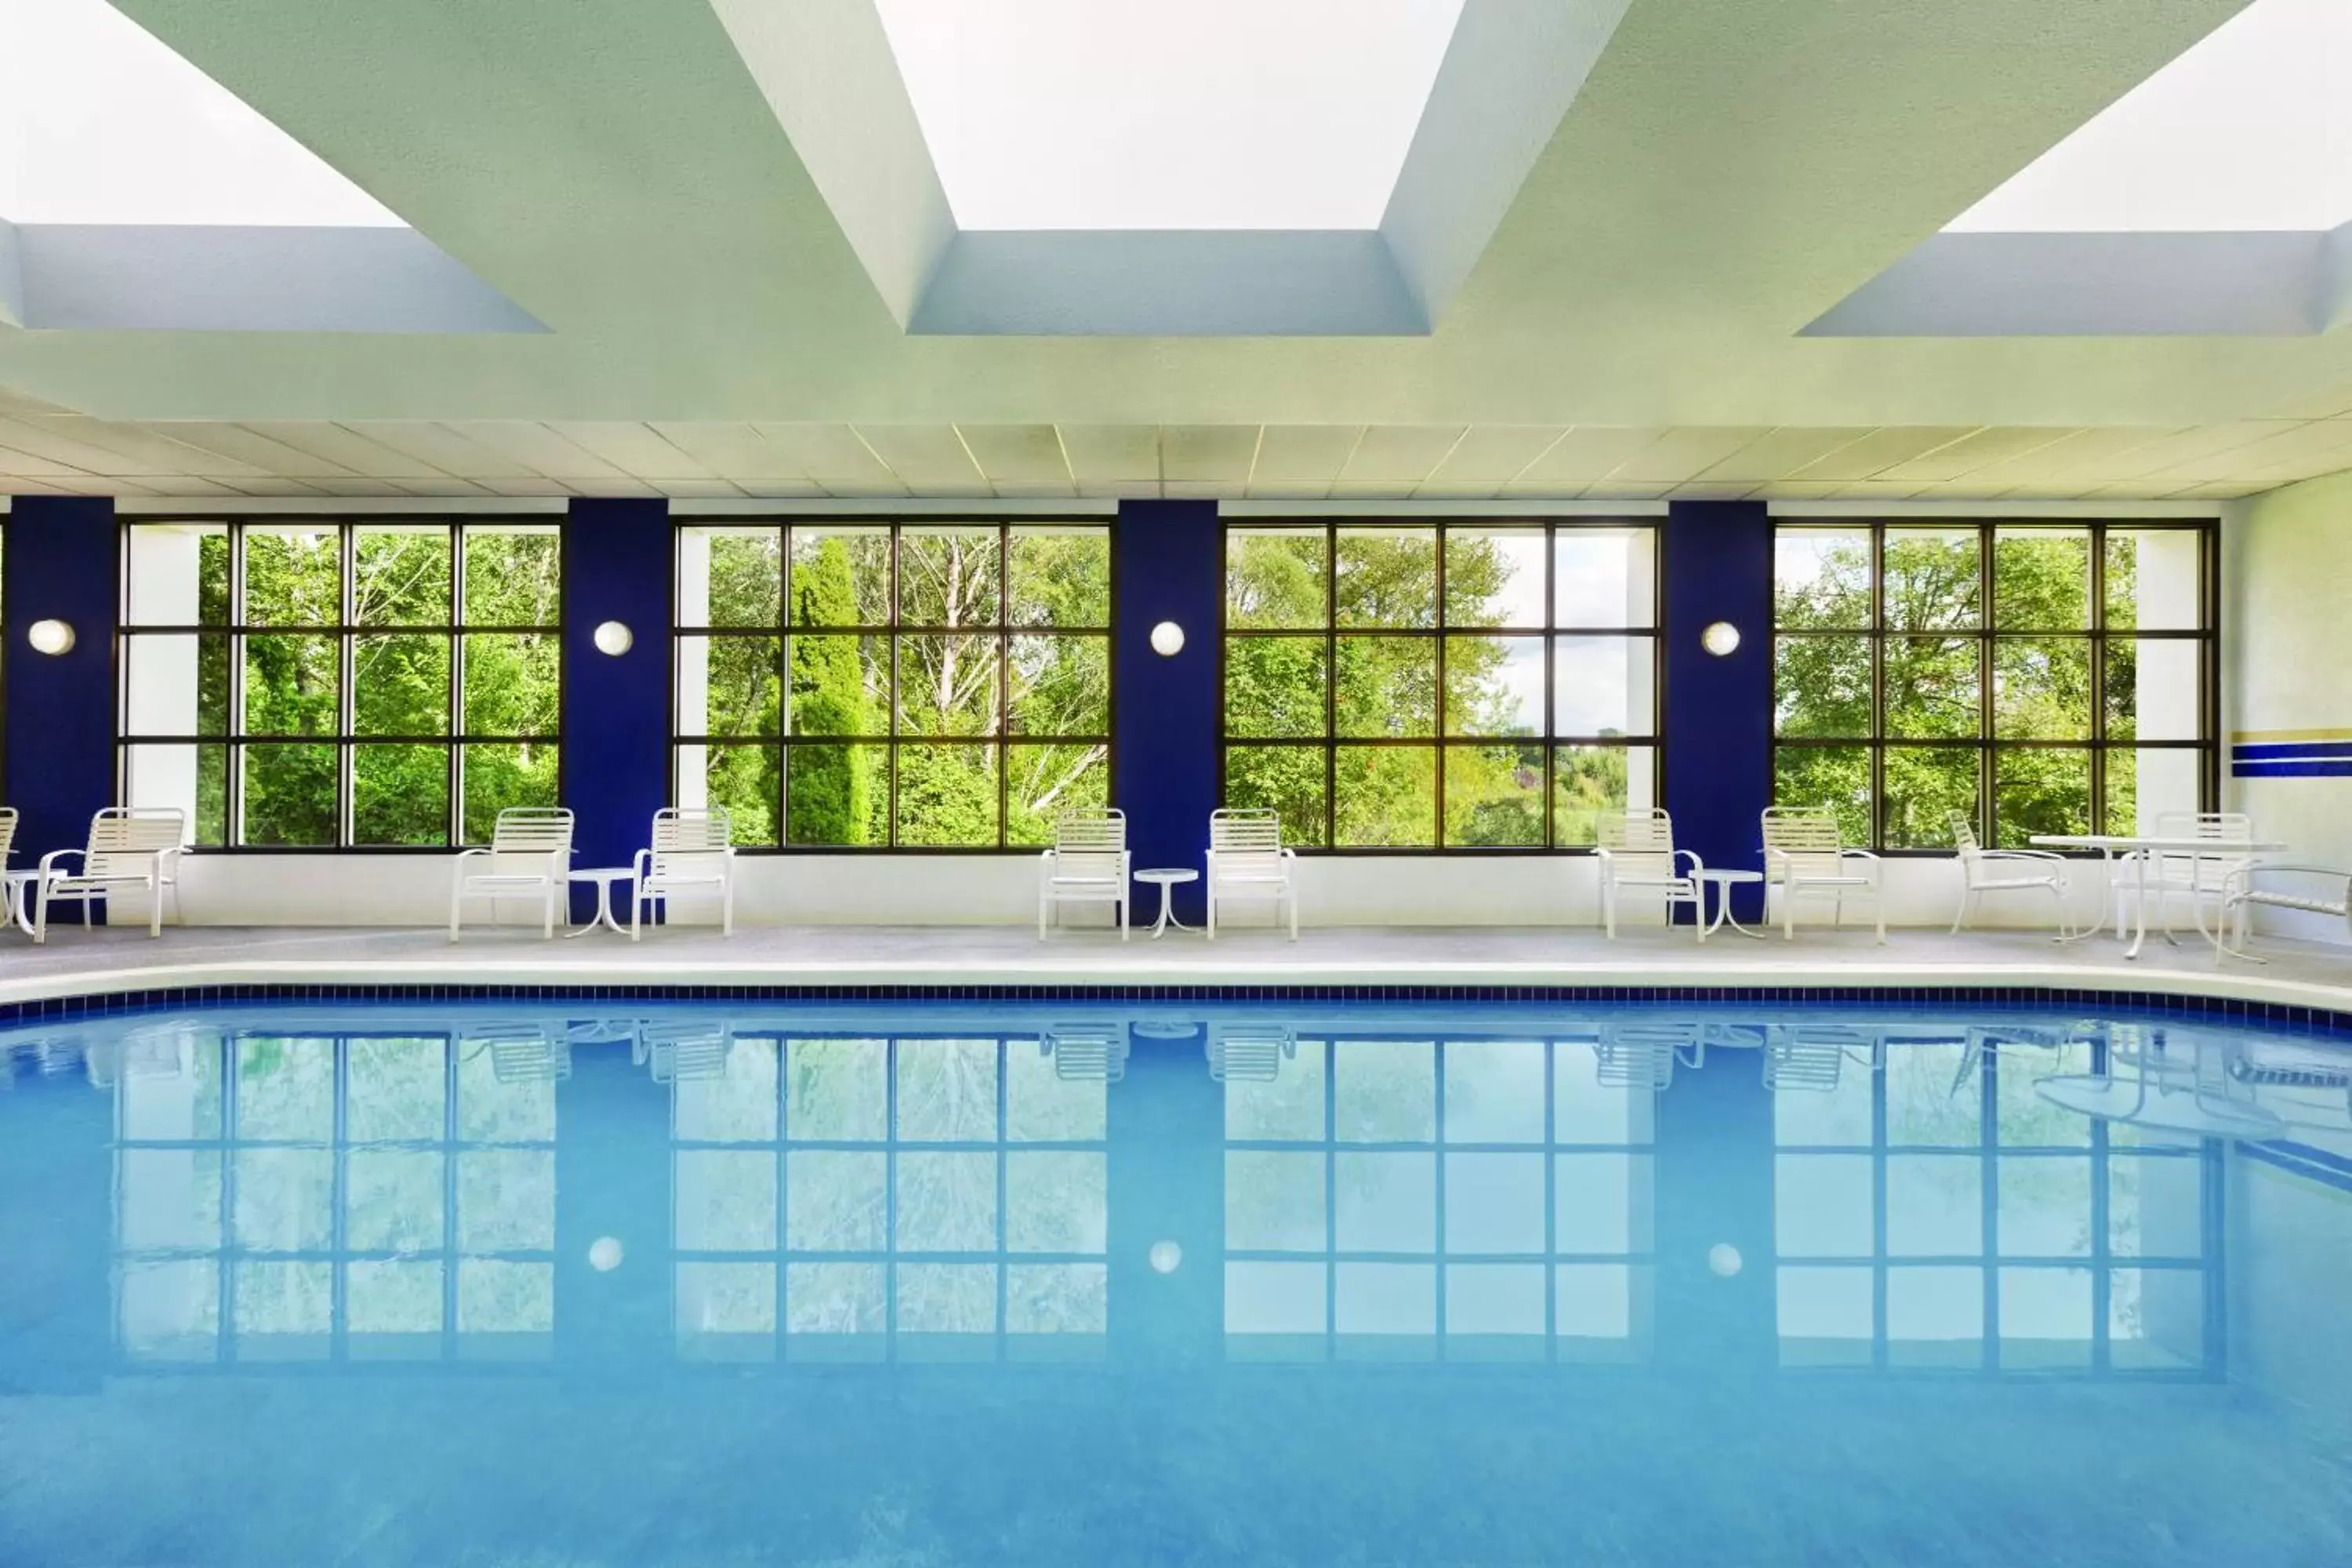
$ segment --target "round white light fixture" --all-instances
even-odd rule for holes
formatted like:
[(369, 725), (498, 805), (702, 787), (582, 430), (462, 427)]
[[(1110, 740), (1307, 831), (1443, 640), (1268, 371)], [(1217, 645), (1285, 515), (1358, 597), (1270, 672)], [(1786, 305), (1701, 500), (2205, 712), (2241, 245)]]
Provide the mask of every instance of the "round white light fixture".
[(1709, 1249), (1708, 1263), (1711, 1271), (1718, 1277), (1728, 1279), (1739, 1273), (1743, 1266), (1742, 1255), (1737, 1247), (1727, 1243), (1717, 1243)]
[(1737, 650), (1741, 641), (1739, 630), (1727, 621), (1717, 621), (1707, 626), (1702, 632), (1700, 641), (1706, 651), (1716, 657), (1727, 656)]
[(1162, 621), (1154, 626), (1150, 634), (1150, 643), (1155, 652), (1164, 657), (1172, 657), (1181, 651), (1185, 642), (1185, 635), (1181, 626), (1173, 621)]
[(609, 1236), (596, 1238), (588, 1248), (588, 1259), (593, 1268), (599, 1272), (611, 1272), (620, 1265), (624, 1257), (623, 1244), (616, 1238)]
[(27, 641), (34, 649), (45, 655), (60, 656), (69, 652), (75, 645), (76, 636), (73, 627), (63, 620), (43, 619), (34, 622), (27, 629)]
[(629, 626), (615, 620), (607, 620), (597, 626), (593, 635), (594, 645), (599, 651), (608, 656), (618, 657), (628, 652), (634, 645), (634, 635)]
[(1173, 1240), (1163, 1239), (1151, 1245), (1149, 1253), (1149, 1262), (1154, 1271), (1165, 1275), (1174, 1272), (1181, 1264), (1182, 1257), (1181, 1247)]

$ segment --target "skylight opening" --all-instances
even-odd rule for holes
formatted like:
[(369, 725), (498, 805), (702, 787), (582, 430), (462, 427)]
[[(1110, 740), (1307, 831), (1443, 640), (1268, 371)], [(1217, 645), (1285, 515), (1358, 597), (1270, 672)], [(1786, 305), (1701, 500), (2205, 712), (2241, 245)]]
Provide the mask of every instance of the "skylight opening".
[(956, 224), (965, 230), (1367, 230), (1378, 228), (1464, 5), (1457, 0), (875, 0)]

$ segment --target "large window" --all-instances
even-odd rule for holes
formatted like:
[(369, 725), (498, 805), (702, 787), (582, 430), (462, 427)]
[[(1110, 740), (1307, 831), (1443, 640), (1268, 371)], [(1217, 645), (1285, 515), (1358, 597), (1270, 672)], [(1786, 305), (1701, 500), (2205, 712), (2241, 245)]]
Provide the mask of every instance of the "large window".
[(1370, 521), (1307, 525), (1248, 522), (1227, 529), (1222, 760), (1223, 805), (1277, 808), (1289, 843), (1335, 848), (1542, 848), (1591, 846), (1603, 809), (1655, 804), (1655, 552), (1654, 530), (1638, 524), (1488, 521), (1412, 525)]
[(555, 525), (386, 520), (382, 521), (144, 522), (128, 525), (121, 720), (122, 800), (133, 805), (176, 805), (187, 812), (194, 843), (233, 847), (440, 846), (487, 841), (499, 808), (557, 804), (561, 679), (560, 540)]
[(679, 528), (674, 798), (682, 805), (725, 805), (744, 846), (995, 848), (1047, 844), (1062, 810), (1110, 803), (1110, 549), (1107, 526), (947, 521), (918, 524), (814, 521)]
[(2216, 789), (2215, 657), (2210, 528), (2205, 524), (2115, 523), (1782, 525), (1776, 536), (1775, 798), (1780, 804), (1833, 805), (1852, 843), (1897, 848), (1949, 847), (1948, 814), (1964, 813), (1996, 844), (2021, 846), (2033, 834), (2149, 831), (2163, 812), (2210, 809)]

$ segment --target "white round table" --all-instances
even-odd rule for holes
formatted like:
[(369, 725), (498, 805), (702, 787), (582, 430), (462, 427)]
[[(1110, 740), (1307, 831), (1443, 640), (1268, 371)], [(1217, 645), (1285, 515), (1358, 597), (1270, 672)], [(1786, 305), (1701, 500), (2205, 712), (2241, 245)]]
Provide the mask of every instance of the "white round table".
[(1171, 926), (1180, 931), (1193, 930), (1173, 916), (1171, 906), (1172, 886), (1197, 881), (1201, 876), (1198, 870), (1187, 868), (1158, 868), (1137, 870), (1134, 874), (1136, 881), (1156, 886), (1159, 890), (1159, 909), (1150, 934), (1155, 940)]
[(568, 872), (568, 882), (572, 884), (593, 883), (597, 893), (597, 907), (593, 916), (587, 923), (563, 932), (567, 938), (583, 936), (602, 926), (618, 934), (627, 935), (627, 930), (617, 922), (611, 905), (611, 895), (614, 885), (619, 881), (634, 879), (634, 868), (627, 867), (575, 868)]
[[(1727, 921), (1734, 931), (1743, 935), (1761, 940), (1764, 933), (1747, 927), (1730, 914), (1729, 900), (1733, 887), (1760, 883), (1763, 879), (1761, 872), (1738, 869), (1704, 869), (1696, 874), (1701, 891), (1701, 922), (1698, 929), (1698, 940), (1702, 942)], [(1710, 886), (1715, 889), (1715, 910), (1712, 920), (1705, 919), (1705, 889)]]

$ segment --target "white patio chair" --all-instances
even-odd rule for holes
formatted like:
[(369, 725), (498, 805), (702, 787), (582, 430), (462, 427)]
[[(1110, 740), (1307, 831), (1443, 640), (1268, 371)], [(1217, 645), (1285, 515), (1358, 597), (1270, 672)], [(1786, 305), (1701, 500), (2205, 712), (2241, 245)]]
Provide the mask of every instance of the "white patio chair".
[(490, 846), (462, 850), (454, 862), (448, 934), (450, 942), (458, 941), (462, 907), (467, 900), (490, 900), (494, 925), (499, 900), (536, 898), (542, 905), (544, 937), (554, 936), (559, 902), (567, 892), (574, 815), (563, 808), (509, 807), (499, 812)]
[(1705, 866), (1696, 852), (1675, 848), (1671, 816), (1664, 809), (1643, 808), (1604, 813), (1598, 823), (1600, 892), (1605, 935), (1612, 941), (1616, 933), (1619, 897), (1625, 892), (1660, 900), (1663, 916), (1669, 924), (1675, 904), (1688, 904), (1703, 942), (1706, 934), (1698, 877)]
[(2145, 889), (2151, 916), (2168, 941), (2173, 937), (2172, 906), (2175, 900), (2186, 900), (2200, 934), (2209, 936), (2203, 912), (2207, 902), (2221, 903), (2223, 886), (2231, 874), (2251, 863), (2253, 826), (2250, 816), (2242, 813), (2167, 812), (2157, 816), (2155, 837), (2212, 841), (2211, 852), (2179, 850), (2137, 851), (2117, 858), (2114, 886), (2118, 930), (2126, 925), (2129, 901), (2139, 895), (2138, 860), (2146, 857)]
[(2334, 868), (2249, 861), (2228, 873), (2221, 888), (2221, 907), (2211, 935), (2217, 959), (2226, 954), (2260, 963), (2269, 962), (2246, 951), (2254, 908), (2278, 909), (2352, 927), (2352, 872)]
[(1221, 808), (1211, 813), (1210, 843), (1206, 857), (1206, 936), (1215, 940), (1220, 902), (1230, 900), (1273, 900), (1278, 920), (1286, 905), (1290, 941), (1297, 938), (1297, 903), (1295, 881), (1295, 851), (1282, 846), (1278, 813), (1267, 808)]
[(631, 909), (630, 936), (639, 941), (642, 921), (649, 906), (680, 895), (718, 897), (720, 906), (722, 936), (732, 936), (734, 850), (730, 813), (723, 807), (672, 808), (656, 811), (651, 824), (650, 847), (636, 852), (632, 864), (634, 891)]
[(1055, 910), (1063, 903), (1112, 903), (1121, 941), (1129, 940), (1131, 897), (1130, 865), (1124, 813), (1115, 808), (1076, 808), (1063, 812), (1056, 820), (1055, 847), (1041, 853), (1037, 929), (1040, 941), (1045, 940)]
[[(150, 904), (150, 935), (160, 936), (165, 896), (176, 897), (176, 866), (185, 840), (185, 814), (175, 807), (111, 807), (100, 810), (93, 817), (85, 848), (54, 850), (43, 857), (29, 891), (34, 899), (33, 941), (45, 943), (49, 906), (59, 899), (80, 903), (84, 925), (89, 924), (90, 901), (125, 896), (144, 891)], [(79, 861), (79, 870), (69, 871), (60, 863), (70, 858)]]
[(19, 921), (22, 918), (16, 907), (20, 889), (27, 879), (16, 878), (8, 874), (8, 864), (13, 853), (13, 844), (18, 826), (19, 814), (15, 807), (0, 807), (0, 923)]
[(1785, 939), (1794, 940), (1795, 905), (1800, 897), (1827, 897), (1832, 900), (1833, 930), (1842, 923), (1843, 903), (1850, 898), (1869, 901), (1874, 920), (1876, 940), (1883, 944), (1885, 939), (1880, 858), (1869, 851), (1844, 847), (1835, 813), (1829, 807), (1780, 806), (1766, 808), (1761, 816), (1769, 924), (1770, 901), (1777, 891)]
[(1950, 931), (1957, 935), (1974, 913), (1978, 900), (1985, 894), (2024, 890), (2053, 896), (2058, 940), (2064, 941), (2074, 934), (2066, 915), (2067, 866), (2063, 856), (2042, 850), (1988, 850), (1979, 846), (1971, 817), (1956, 810), (1948, 818), (1955, 842), (1957, 860), (1963, 876), (1962, 899)]

